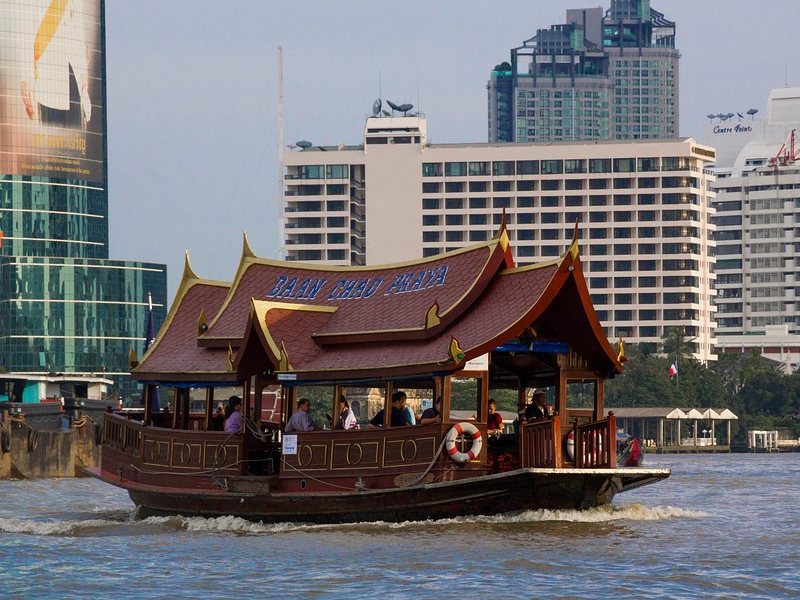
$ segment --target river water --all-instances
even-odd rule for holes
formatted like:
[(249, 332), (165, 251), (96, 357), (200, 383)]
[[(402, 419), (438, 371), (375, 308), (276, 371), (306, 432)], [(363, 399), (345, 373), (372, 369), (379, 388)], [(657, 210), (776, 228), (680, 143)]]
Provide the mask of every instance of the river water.
[(210, 598), (458, 598), (797, 598), (800, 590), (800, 453), (776, 455), (735, 455), (646, 456), (647, 466), (672, 468), (670, 479), (617, 496), (612, 505), (588, 511), (533, 511), (510, 515), (396, 524), (366, 523), (347, 525), (257, 524), (230, 517), (217, 519), (170, 517), (139, 519), (125, 492), (91, 479), (0, 481), (0, 597), (7, 598)]

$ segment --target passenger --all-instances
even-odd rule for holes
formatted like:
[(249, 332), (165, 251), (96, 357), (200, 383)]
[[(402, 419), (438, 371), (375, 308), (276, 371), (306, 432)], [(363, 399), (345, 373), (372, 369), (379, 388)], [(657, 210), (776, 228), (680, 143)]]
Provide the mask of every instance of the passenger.
[[(392, 394), (391, 405), (390, 426), (395, 427), (404, 426), (408, 424), (406, 416), (403, 409), (406, 399), (405, 392), (399, 391)], [(369, 423), (370, 428), (378, 428), (383, 426), (384, 418), (384, 409), (381, 409)]]
[(422, 425), (440, 422), (442, 421), (441, 411), (442, 409), (442, 397), (438, 397), (434, 400), (433, 407), (426, 409), (422, 414), (420, 421)]
[(241, 433), (242, 431), (243, 419), (241, 411), (242, 407), (242, 399), (236, 396), (231, 396), (225, 409), (225, 420), (224, 431), (227, 433)]
[(285, 433), (300, 432), (307, 432), (319, 430), (322, 428), (311, 420), (309, 415), (310, 407), (310, 402), (307, 398), (303, 398), (298, 401), (297, 410), (290, 418), (285, 428)]
[(532, 403), (526, 407), (524, 415), (527, 422), (552, 416), (549, 408), (546, 403), (546, 391), (539, 389), (534, 391)]
[(490, 399), (488, 403), (487, 432), (488, 435), (501, 435), (503, 432), (503, 422), (502, 417), (499, 412), (496, 412), (496, 404), (494, 399)]
[(339, 429), (348, 430), (354, 430), (359, 428), (356, 418), (347, 401), (344, 397), (340, 397), (340, 404)]
[(395, 394), (402, 394), (403, 400), (402, 408), (405, 419), (407, 425), (416, 425), (416, 417), (412, 408), (407, 402), (407, 397), (405, 392), (400, 391)]

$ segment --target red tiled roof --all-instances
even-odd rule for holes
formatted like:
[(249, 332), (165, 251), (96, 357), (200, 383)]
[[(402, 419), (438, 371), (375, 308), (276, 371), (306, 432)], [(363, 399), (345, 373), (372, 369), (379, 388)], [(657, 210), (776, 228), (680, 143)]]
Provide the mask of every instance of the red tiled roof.
[(329, 344), (386, 339), (394, 340), (430, 337), (440, 331), (480, 294), (500, 267), (505, 263), (505, 240), (497, 239), (482, 245), (416, 262), (369, 268), (339, 268), (292, 264), (245, 257), (224, 306), (200, 341), (201, 345), (223, 347), (233, 340), (240, 339), (247, 321), (251, 299), (335, 307), (339, 309), (313, 333), (319, 344)]

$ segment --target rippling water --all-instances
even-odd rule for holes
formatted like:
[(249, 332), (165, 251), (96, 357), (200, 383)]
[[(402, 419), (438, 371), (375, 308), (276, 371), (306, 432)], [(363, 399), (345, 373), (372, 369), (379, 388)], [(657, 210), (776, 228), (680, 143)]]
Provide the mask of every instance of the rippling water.
[(125, 492), (93, 480), (77, 479), (0, 482), (0, 598), (107, 598), (116, 593), (128, 598), (223, 598), (256, 597), (319, 598), (526, 598), (697, 598), (800, 598), (800, 454), (775, 455), (647, 456), (647, 466), (673, 468), (669, 480), (618, 496), (612, 505), (588, 511), (532, 511), (511, 515), (390, 524), (381, 522), (348, 525), (258, 524), (231, 517), (215, 518), (156, 517), (139, 520)]

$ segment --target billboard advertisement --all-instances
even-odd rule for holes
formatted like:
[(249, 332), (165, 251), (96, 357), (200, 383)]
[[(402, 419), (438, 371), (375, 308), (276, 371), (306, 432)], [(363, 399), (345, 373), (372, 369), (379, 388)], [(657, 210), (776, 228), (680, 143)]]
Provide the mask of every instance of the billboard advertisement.
[(101, 22), (101, 0), (0, 0), (0, 174), (25, 175), (103, 182), (105, 175), (103, 140), (103, 68)]

